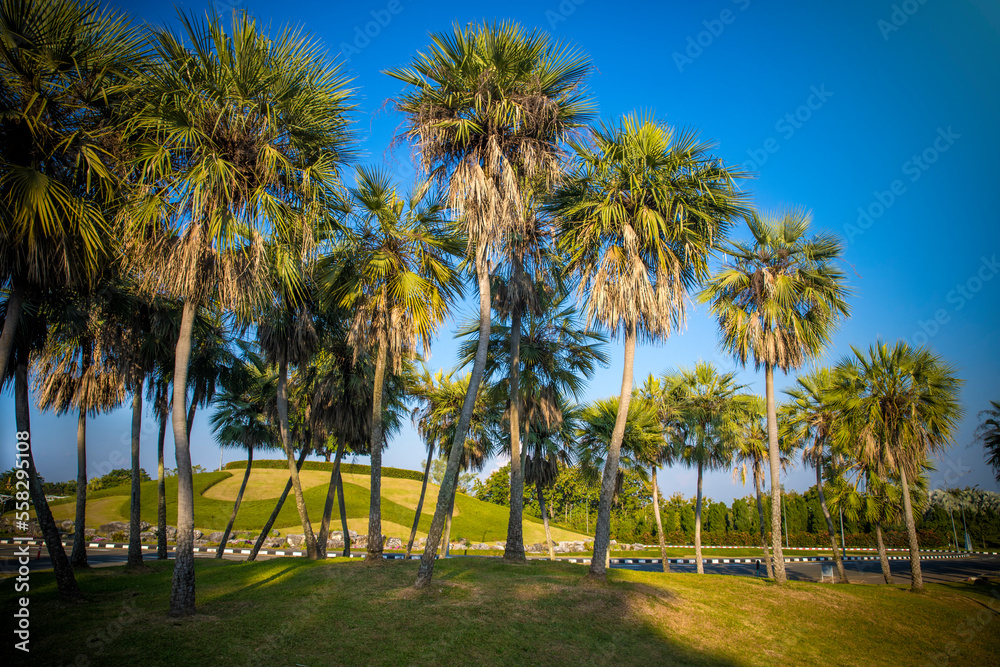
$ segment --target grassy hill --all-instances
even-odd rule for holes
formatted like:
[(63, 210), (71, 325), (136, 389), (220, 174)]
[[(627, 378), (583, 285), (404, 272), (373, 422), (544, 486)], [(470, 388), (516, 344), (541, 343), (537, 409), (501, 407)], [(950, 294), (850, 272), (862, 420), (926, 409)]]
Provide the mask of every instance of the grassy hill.
[[(763, 580), (720, 575), (662, 574), (612, 569), (606, 584), (588, 582), (580, 565), (535, 562), (515, 567), (493, 559), (457, 558), (437, 562), (433, 586), (417, 592), (412, 586), (418, 564), (398, 562), (376, 566), (338, 561), (317, 562), (284, 558), (254, 564), (196, 559), (198, 614), (189, 620), (167, 618), (173, 563), (152, 561), (150, 574), (128, 574), (120, 566), (76, 572), (88, 604), (67, 605), (57, 600), (52, 572), (31, 573), (31, 654), (11, 656), (12, 664), (201, 665), (205, 663), (299, 665), (355, 664), (586, 665), (994, 665), (1000, 650), (997, 614), (1000, 586), (928, 585), (926, 594), (910, 594), (901, 587), (791, 583), (781, 588)], [(7, 610), (14, 609), (14, 577), (0, 581), (0, 600)]]
[[(228, 521), (243, 475), (243, 470), (194, 474), (195, 502), (195, 526), (202, 531), (222, 530)], [(495, 541), (506, 539), (508, 509), (458, 493), (452, 529), (452, 539), (466, 538), (472, 541)], [(235, 530), (259, 530), (267, 520), (287, 480), (287, 472), (276, 469), (259, 469), (254, 467), (235, 524)], [(410, 479), (384, 478), (382, 482), (382, 509), (383, 531), (386, 535), (404, 538), (409, 535), (422, 482)], [(129, 509), (129, 487), (123, 486), (100, 491), (87, 498), (87, 525), (92, 528), (111, 521), (127, 520)], [(349, 529), (367, 533), (370, 479), (367, 475), (344, 474), (345, 503)], [(330, 476), (326, 471), (304, 470), (300, 473), (310, 519), (318, 531)], [(274, 524), (283, 533), (301, 532), (301, 525), (291, 493)], [(156, 480), (141, 484), (141, 515), (143, 520), (156, 524)], [(429, 484), (418, 528), (418, 536), (425, 537), (434, 512), (438, 491), (437, 485)], [(540, 519), (526, 516), (524, 524), (525, 542), (530, 543), (544, 542), (544, 530)], [(168, 477), (166, 482), (168, 524), (176, 525), (177, 477)], [(57, 521), (75, 518), (75, 498), (66, 498), (51, 507)], [(587, 536), (553, 526), (553, 540), (584, 540)], [(333, 515), (334, 529), (339, 530), (341, 517), (335, 502)]]

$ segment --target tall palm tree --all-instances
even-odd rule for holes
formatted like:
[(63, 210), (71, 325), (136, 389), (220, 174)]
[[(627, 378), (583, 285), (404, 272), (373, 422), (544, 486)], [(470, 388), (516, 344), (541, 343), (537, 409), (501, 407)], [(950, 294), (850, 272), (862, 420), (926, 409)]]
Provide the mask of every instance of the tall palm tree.
[(73, 411), (77, 413), (77, 465), (76, 511), (73, 548), (69, 561), (75, 567), (87, 567), (85, 531), (86, 525), (87, 469), (86, 448), (87, 418), (118, 407), (126, 398), (125, 385), (113, 356), (113, 342), (108, 335), (105, 304), (101, 299), (69, 294), (69, 300), (61, 302), (64, 307), (52, 312), (53, 324), (39, 358), (37, 374), (39, 384), (37, 402), (41, 410), (53, 409), (58, 416)]
[(844, 567), (841, 553), (837, 544), (836, 533), (824, 492), (823, 467), (840, 455), (831, 450), (836, 423), (840, 416), (830, 403), (830, 392), (833, 380), (832, 374), (828, 368), (820, 368), (811, 373), (799, 376), (794, 387), (785, 391), (791, 400), (783, 406), (779, 418), (785, 440), (794, 446), (802, 448), (802, 461), (815, 469), (817, 489), (821, 507), (826, 523), (840, 583), (849, 583)]
[(679, 418), (684, 425), (682, 438), (677, 441), (676, 457), (697, 470), (697, 483), (694, 538), (697, 574), (705, 574), (701, 552), (702, 483), (704, 471), (724, 468), (731, 465), (737, 442), (739, 424), (745, 421), (747, 412), (752, 406), (750, 396), (738, 393), (746, 387), (737, 383), (735, 372), (721, 373), (711, 363), (700, 361), (692, 368), (665, 375), (665, 385), (677, 387)]
[(587, 59), (576, 51), (554, 43), (546, 33), (526, 31), (515, 23), (455, 25), (452, 32), (431, 34), (432, 45), (406, 66), (386, 72), (408, 86), (395, 100), (395, 107), (405, 115), (403, 137), (415, 143), (423, 169), (447, 182), (448, 204), (455, 210), (468, 243), (468, 260), (475, 270), (480, 306), (480, 343), (470, 381), (416, 583), (419, 588), (431, 581), (436, 550), (444, 527), (447, 499), (452, 495), (458, 477), (461, 449), (468, 431), (484, 369), (491, 322), (490, 262), (506, 239), (525, 227), (525, 183), (551, 180), (558, 172), (559, 145), (568, 133), (588, 122), (594, 106), (581, 87), (590, 69)]
[[(182, 36), (163, 28), (152, 28), (149, 40), (156, 62), (141, 76), (142, 104), (133, 121), (133, 131), (144, 136), (135, 154), (145, 187), (127, 213), (133, 227), (125, 247), (149, 289), (161, 289), (183, 298), (183, 307), (173, 379), (173, 422), (178, 473), (178, 539), (170, 608), (172, 616), (194, 614), (193, 499), (189, 440), (186, 433), (186, 387), (194, 317), (199, 306), (212, 298), (223, 308), (241, 306), (270, 294), (270, 279), (264, 263), (262, 228), (277, 234), (307, 227), (332, 198), (338, 181), (338, 166), (347, 155), (347, 84), (319, 47), (298, 31), (288, 30), (273, 38), (263, 33), (249, 16), (235, 12), (228, 33), (218, 16), (202, 21), (181, 15)], [(173, 235), (159, 232), (163, 223), (177, 230)]]
[(903, 499), (903, 516), (908, 532), (911, 567), (911, 590), (923, 590), (918, 543), (912, 506), (910, 480), (916, 480), (928, 457), (951, 442), (962, 412), (958, 399), (961, 382), (950, 365), (926, 348), (915, 349), (901, 341), (893, 345), (877, 342), (865, 352), (852, 347), (853, 354), (843, 358), (835, 368), (836, 380), (831, 394), (833, 406), (844, 415), (844, 426), (837, 430), (838, 443), (847, 450), (853, 444), (854, 457), (865, 464), (880, 479), (898, 475)]
[(749, 243), (736, 243), (727, 251), (730, 257), (726, 264), (710, 281), (700, 296), (701, 301), (708, 302), (720, 325), (723, 345), (744, 367), (751, 356), (756, 369), (764, 368), (771, 492), (772, 545), (774, 552), (775, 579), (780, 585), (786, 582), (781, 536), (780, 450), (774, 392), (774, 370), (779, 369), (785, 372), (802, 366), (807, 359), (818, 354), (829, 340), (839, 318), (849, 314), (844, 274), (834, 265), (841, 255), (841, 244), (833, 235), (825, 234), (806, 237), (812, 217), (806, 211), (794, 210), (772, 219), (753, 217), (748, 221), (751, 238)]
[(215, 410), (210, 419), (210, 424), (220, 447), (245, 451), (247, 455), (247, 466), (229, 519), (216, 553), (216, 558), (221, 559), (239, 509), (252, 469), (254, 451), (278, 448), (280, 439), (270, 414), (270, 407), (274, 403), (277, 391), (275, 374), (272, 369), (267, 367), (262, 358), (250, 350), (245, 350), (247, 358), (239, 362), (244, 366), (243, 373), (234, 374), (217, 401)]
[(625, 355), (617, 423), (602, 480), (591, 575), (603, 578), (610, 533), (611, 504), (632, 387), (635, 347), (639, 338), (661, 341), (684, 322), (686, 292), (708, 275), (708, 259), (723, 240), (734, 217), (747, 214), (744, 196), (735, 190), (735, 180), (743, 175), (709, 154), (712, 144), (698, 141), (692, 132), (678, 132), (650, 118), (629, 115), (616, 124), (602, 124), (595, 132), (592, 144), (572, 143), (577, 157), (570, 175), (556, 191), (548, 211), (561, 221), (557, 245), (566, 258), (566, 271), (578, 280), (580, 294), (586, 296), (587, 323), (596, 322), (624, 340)]
[(975, 440), (984, 446), (987, 464), (992, 467), (998, 482), (1000, 482), (1000, 402), (990, 401), (992, 408), (982, 411), (979, 416), (982, 420), (975, 433)]
[(107, 231), (122, 184), (118, 163), (121, 158), (122, 99), (131, 92), (136, 73), (143, 63), (142, 35), (124, 13), (73, 0), (4, 0), (0, 5), (0, 157), (0, 286), (8, 287), (7, 312), (0, 335), (0, 378), (4, 375), (29, 283), (54, 288), (73, 286), (79, 288), (91, 282), (95, 271), (107, 254)]
[(429, 182), (419, 185), (409, 197), (401, 198), (386, 171), (362, 167), (357, 170), (357, 184), (351, 191), (353, 213), (358, 223), (353, 238), (339, 254), (338, 263), (347, 267), (342, 280), (336, 282), (331, 295), (338, 306), (354, 312), (349, 341), (357, 350), (369, 353), (375, 361), (370, 441), (371, 477), (369, 520), (366, 561), (382, 562), (381, 489), (382, 442), (384, 437), (382, 417), (387, 372), (398, 374), (404, 357), (412, 358), (420, 350), (429, 352), (432, 339), (455, 299), (461, 295), (460, 273), (454, 269), (453, 258), (461, 252), (461, 240), (450, 231), (445, 215), (445, 202), (432, 193)]
[(443, 434), (438, 420), (440, 416), (439, 407), (442, 388), (446, 383), (453, 381), (454, 370), (446, 374), (442, 369), (432, 374), (425, 366), (420, 373), (415, 376), (415, 383), (410, 389), (410, 394), (418, 402), (412, 412), (411, 417), (418, 433), (425, 443), (427, 454), (420, 493), (410, 534), (407, 544), (405, 558), (409, 559), (416, 536), (422, 511), (432, 463), (439, 450)]

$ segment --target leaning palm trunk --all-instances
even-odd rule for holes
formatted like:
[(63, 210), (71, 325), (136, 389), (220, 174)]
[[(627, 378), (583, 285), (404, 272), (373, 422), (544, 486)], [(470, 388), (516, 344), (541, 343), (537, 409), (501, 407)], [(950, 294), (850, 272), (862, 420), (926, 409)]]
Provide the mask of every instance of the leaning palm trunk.
[(130, 508), (129, 541), (127, 561), (127, 567), (141, 567), (143, 562), (140, 533), (141, 508), (140, 499), (141, 490), (140, 471), (140, 444), (142, 409), (142, 384), (141, 380), (133, 392), (131, 439), (131, 487)]
[(624, 366), (618, 411), (607, 458), (603, 472), (593, 550), (589, 574), (594, 577), (605, 578), (609, 557), (611, 508), (619, 466), (620, 452), (625, 430), (632, 389), (634, 359), (637, 334), (635, 324), (628, 324), (624, 345)]
[(879, 521), (875, 523), (875, 529), (877, 545), (882, 573), (886, 584), (893, 584), (894, 582), (892, 575), (882, 534), (882, 523)]
[(445, 528), (442, 553), (444, 557), (448, 557), (450, 554), (451, 538), (450, 539), (455, 503), (457, 493), (453, 493), (449, 505)]
[(167, 559), (166, 515), (165, 480), (164, 455), (164, 447), (166, 427), (166, 413), (161, 413), (157, 445), (157, 467), (158, 471), (157, 488), (157, 559), (162, 560)]
[(695, 519), (694, 540), (696, 564), (696, 572), (699, 574), (704, 574), (704, 565), (702, 556), (701, 539), (701, 518), (702, 502), (703, 480), (703, 464), (699, 460), (697, 468), (697, 492), (695, 512)]
[(332, 510), (336, 494), (340, 472), (340, 465), (345, 446), (342, 438), (338, 445), (324, 506), (324, 509), (321, 521), (321, 527), (319, 535), (317, 539), (317, 551), (320, 559), (325, 559), (327, 556), (327, 544), (329, 537), (329, 530), (332, 514)]
[(480, 311), (479, 336), (476, 354), (465, 399), (456, 430), (443, 480), (439, 492), (438, 499), (415, 584), (417, 588), (428, 585), (432, 579), (435, 558), (449, 508), (449, 500), (455, 491), (464, 445), (469, 429), (473, 411), (486, 363), (491, 327), (490, 293), (489, 272), (485, 248), (476, 248), (476, 268), (480, 302)]
[(23, 291), (18, 280), (14, 279), (12, 284), (7, 303), (6, 313), (3, 327), (0, 333), (0, 379), (5, 377), (7, 364), (13, 349), (14, 337), (21, 313), (23, 301)]
[(658, 534), (658, 540), (661, 556), (662, 571), (666, 573), (670, 571), (668, 560), (666, 553), (665, 539), (659, 504), (659, 494), (658, 490), (656, 466), (651, 466), (652, 491), (654, 511)]
[(773, 367), (768, 363), (765, 368), (767, 427), (768, 433), (768, 446), (771, 488), (771, 517), (772, 545), (774, 556), (774, 579), (779, 584), (784, 584), (787, 580), (781, 542), (781, 497), (780, 474), (780, 457), (774, 391)]
[(383, 338), (378, 345), (374, 382), (371, 437), (370, 444), (371, 461), (370, 476), (370, 505), (367, 543), (365, 562), (383, 562), (383, 545), (381, 519), (381, 472), (383, 429), (382, 410), (388, 342)]
[(773, 580), (774, 576), (773, 566), (768, 547), (766, 537), (766, 529), (765, 516), (763, 507), (761, 486), (760, 481), (760, 470), (755, 462), (753, 470), (757, 510), (758, 512), (761, 543), (766, 567), (767, 577)]
[(821, 507), (825, 518), (831, 542), (832, 549), (840, 583), (849, 583), (845, 570), (841, 553), (837, 546), (836, 531), (829, 511), (827, 506), (823, 489), (821, 471), (821, 465), (817, 463), (816, 468), (818, 493)]
[(338, 506), (340, 515), (343, 538), (343, 547), (342, 556), (346, 558), (350, 558), (351, 544), (351, 540), (350, 533), (347, 521), (346, 510), (346, 505), (344, 496), (343, 481), (342, 475), (338, 471), (337, 480), (337, 490)]
[(235, 501), (233, 511), (225, 529), (216, 553), (215, 558), (220, 559), (222, 558), (238, 512), (249, 478), (251, 474), (253, 458), (253, 448), (249, 446), (247, 465), (243, 479)]
[(554, 561), (555, 557), (554, 548), (549, 525), (549, 520), (544, 501), (544, 497), (542, 485), (540, 481), (536, 481), (536, 491), (540, 509), (542, 516), (544, 529), (546, 537), (546, 542), (550, 561)]
[(80, 408), (79, 412), (77, 432), (77, 455), (78, 463), (76, 509), (74, 528), (74, 537), (70, 560), (71, 565), (78, 568), (88, 567), (86, 551), (85, 529), (86, 513), (87, 482), (86, 465), (86, 425), (87, 417), (85, 408)]
[[(523, 539), (523, 494), (524, 490), (523, 465), (520, 448), (520, 389), (519, 385), (520, 369), (519, 353), (520, 349), (521, 313), (519, 305), (515, 304), (511, 314), (510, 365), (509, 377), (510, 387), (509, 397), (510, 401), (509, 423), (511, 455), (510, 504), (507, 534), (504, 555), (504, 560), (508, 562), (522, 563), (526, 561)], [(520, 263), (515, 260), (515, 279), (519, 273)]]
[(75, 578), (72, 565), (66, 555), (54, 520), (50, 510), (35, 466), (31, 447), (28, 378), (28, 368), (26, 363), (18, 363), (15, 368), (15, 419), (18, 432), (28, 435), (27, 444), (27, 460), (29, 479), (29, 492), (36, 514), (36, 518), (42, 531), (46, 546), (53, 568), (60, 597), (65, 600), (76, 600), (83, 597)]
[(415, 516), (406, 550), (405, 559), (409, 560), (419, 524), (427, 486), (432, 459), (431, 451), (429, 451), (425, 467), (421, 491), (415, 513)]
[[(299, 475), (291, 443), (288, 409), (287, 382), (288, 374), (288, 362), (283, 354), (279, 362), (279, 371), (277, 391), (277, 406), (283, 446), (287, 460), (290, 478), (294, 490), (296, 506), (302, 525), (308, 559), (317, 559), (316, 541), (310, 522)], [(303, 446), (302, 452), (307, 451)]]
[(194, 519), (194, 500), (192, 472), (186, 413), (186, 388), (192, 341), (193, 324), (198, 305), (195, 299), (187, 298), (184, 303), (177, 345), (175, 351), (175, 364), (173, 378), (172, 422), (175, 444), (178, 483), (177, 498), (177, 527), (170, 607), (170, 616), (194, 615), (195, 611), (195, 580), (193, 543)]
[[(263, 527), (246, 561), (255, 561), (258, 553), (271, 530), (274, 523), (277, 518), (292, 487), (292, 480), (289, 478), (268, 520)], [(306, 456), (306, 451), (304, 448), (300, 453), (299, 457), (296, 463), (296, 470), (300, 469)]]
[(919, 553), (919, 547), (909, 492), (905, 466), (900, 466), (900, 477), (903, 499), (904, 517), (908, 535), (911, 569), (911, 591), (923, 591), (923, 584)]

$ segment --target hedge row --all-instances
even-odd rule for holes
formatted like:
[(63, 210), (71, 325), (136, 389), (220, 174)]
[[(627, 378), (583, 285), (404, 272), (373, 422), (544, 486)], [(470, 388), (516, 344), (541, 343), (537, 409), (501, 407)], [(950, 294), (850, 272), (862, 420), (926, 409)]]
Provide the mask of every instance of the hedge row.
[[(382, 467), (382, 476), (389, 478), (411, 479), (423, 482), (423, 474), (418, 471), (388, 467)], [(287, 461), (281, 460), (268, 460), (254, 460), (252, 467), (258, 469), (287, 469), (288, 465)], [(341, 472), (349, 474), (357, 474), (370, 475), (371, 469), (369, 465), (346, 463), (341, 462)], [(302, 466), (302, 470), (311, 470), (332, 471), (334, 463), (323, 461), (305, 461)], [(247, 461), (234, 461), (226, 464), (224, 469), (244, 469)]]

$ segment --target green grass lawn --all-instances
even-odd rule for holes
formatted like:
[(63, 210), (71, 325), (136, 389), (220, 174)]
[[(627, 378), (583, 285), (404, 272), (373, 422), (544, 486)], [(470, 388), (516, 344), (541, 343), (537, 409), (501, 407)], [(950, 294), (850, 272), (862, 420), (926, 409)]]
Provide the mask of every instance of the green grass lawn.
[[(153, 562), (148, 574), (129, 574), (117, 567), (80, 572), (77, 576), (88, 601), (82, 605), (58, 602), (52, 573), (31, 574), (31, 655), (20, 664), (183, 665), (226, 664), (324, 665), (335, 664), (524, 664), (773, 665), (777, 664), (896, 665), (943, 664), (993, 665), (1000, 650), (1000, 586), (932, 585), (920, 596), (893, 586), (842, 586), (792, 582), (782, 589), (764, 580), (726, 576), (611, 571), (606, 585), (588, 582), (583, 566), (539, 562), (513, 567), (491, 559), (450, 559), (438, 563), (433, 586), (420, 592), (412, 588), (417, 562), (368, 566), (359, 562), (316, 562), (287, 558), (255, 563), (197, 560), (198, 615), (181, 620), (167, 618), (172, 563)], [(14, 603), (13, 578), (0, 582), (5, 617), (10, 618)]]
[[(505, 540), (509, 509), (458, 493), (456, 500), (456, 515), (453, 521), (451, 534), (453, 539), (465, 538), (475, 542)], [(233, 500), (209, 497), (204, 494), (215, 485), (233, 476), (233, 471), (194, 474), (195, 504), (195, 526), (203, 531), (222, 530), (228, 521), (233, 507)], [(129, 486), (123, 486), (88, 494), (88, 516), (92, 501), (102, 503), (97, 522), (88, 520), (87, 525), (93, 527), (114, 520), (128, 520), (129, 504)], [(273, 489), (274, 497), (243, 501), (234, 526), (235, 530), (259, 531), (273, 510), (282, 485)], [(412, 508), (397, 502), (384, 492), (382, 499), (382, 518), (384, 523), (394, 527), (384, 529), (388, 535), (404, 538), (408, 536), (415, 512)], [(345, 481), (344, 490), (348, 520), (364, 520), (364, 526), (352, 521), (352, 529), (366, 532), (370, 495), (367, 487)], [(293, 497), (290, 493), (274, 525), (284, 533), (301, 533), (301, 525)], [(323, 484), (303, 490), (310, 519), (317, 527), (321, 517), (328, 487)], [(144, 521), (156, 524), (156, 480), (141, 484), (141, 516)], [(168, 524), (176, 525), (177, 477), (167, 477), (165, 486)], [(525, 515), (525, 541), (530, 543), (545, 541), (541, 519)], [(71, 519), (75, 514), (75, 498), (70, 497), (51, 504), (53, 514), (57, 520)], [(553, 531), (554, 540), (585, 540), (585, 536), (558, 528)], [(418, 527), (421, 534), (426, 534), (430, 527), (433, 504), (430, 510), (426, 504)], [(340, 515), (336, 502), (333, 511), (333, 530), (339, 530)], [(398, 485), (415, 485), (418, 491), (421, 483), (413, 480), (391, 480)], [(427, 497), (436, 499), (438, 489), (437, 485), (428, 485)], [(116, 510), (106, 507), (115, 498), (121, 498)], [(400, 490), (400, 499), (406, 501), (412, 494)]]

